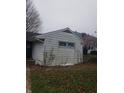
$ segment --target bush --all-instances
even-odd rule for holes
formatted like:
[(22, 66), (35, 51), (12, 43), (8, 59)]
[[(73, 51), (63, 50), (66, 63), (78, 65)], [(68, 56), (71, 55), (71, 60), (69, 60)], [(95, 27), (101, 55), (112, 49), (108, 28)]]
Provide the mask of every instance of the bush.
[(97, 57), (95, 56), (91, 56), (88, 61), (88, 63), (97, 63)]
[(97, 55), (93, 55), (89, 54), (91, 55), (84, 55), (83, 59), (83, 63), (87, 63), (85, 64), (89, 63), (87, 64), (91, 63), (95, 63), (96, 65), (97, 61)]

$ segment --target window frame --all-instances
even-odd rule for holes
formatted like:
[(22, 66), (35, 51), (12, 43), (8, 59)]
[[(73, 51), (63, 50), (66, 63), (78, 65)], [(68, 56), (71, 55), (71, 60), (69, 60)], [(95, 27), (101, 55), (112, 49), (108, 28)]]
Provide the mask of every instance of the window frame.
[[(58, 40), (58, 44), (59, 48), (71, 48), (69, 49), (74, 48), (75, 48), (75, 43), (73, 42), (59, 41)], [(63, 46), (60, 45), (60, 43), (65, 43), (65, 45)], [(73, 46), (69, 46), (69, 44), (73, 44)]]
[[(75, 47), (75, 43), (71, 42), (68, 42), (67, 45), (69, 48), (74, 48)], [(71, 46), (71, 44), (72, 44), (72, 45)]]
[[(67, 43), (63, 41), (59, 41), (58, 43), (59, 47), (66, 47), (67, 45)], [(60, 43), (65, 43), (65, 45), (61, 45)]]

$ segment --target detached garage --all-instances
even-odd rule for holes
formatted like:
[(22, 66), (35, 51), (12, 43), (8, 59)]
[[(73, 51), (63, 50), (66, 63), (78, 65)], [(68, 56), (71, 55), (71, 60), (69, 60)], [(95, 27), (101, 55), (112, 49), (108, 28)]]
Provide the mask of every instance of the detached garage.
[(35, 61), (35, 64), (44, 65), (71, 65), (79, 63), (82, 63), (83, 57), (83, 51), (82, 49), (83, 45), (80, 38), (69, 28), (64, 28), (66, 29), (62, 29), (46, 33), (43, 33), (45, 34), (35, 36), (35, 38), (36, 38), (38, 42), (34, 42), (32, 47), (30, 48), (34, 49), (32, 51), (32, 57)]

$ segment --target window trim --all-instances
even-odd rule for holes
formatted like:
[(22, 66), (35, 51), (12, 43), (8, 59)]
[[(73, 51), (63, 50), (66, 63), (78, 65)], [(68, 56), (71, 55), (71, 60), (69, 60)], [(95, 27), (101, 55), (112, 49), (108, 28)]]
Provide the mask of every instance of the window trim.
[[(58, 44), (59, 48), (71, 48), (69, 49), (74, 48), (75, 48), (75, 43), (73, 42), (59, 41), (58, 40)], [(64, 42), (65, 44), (65, 46), (60, 46), (60, 42)], [(69, 46), (69, 43), (73, 44), (73, 46)]]
[[(75, 43), (71, 42), (68, 42), (67, 45), (69, 48), (74, 48), (75, 47)], [(71, 46), (68, 44), (73, 44)]]
[[(66, 47), (67, 45), (67, 43), (63, 41), (59, 41), (59, 46), (62, 47)], [(62, 45), (62, 43), (65, 43), (65, 45)], [(61, 44), (60, 45), (60, 43), (61, 43)]]

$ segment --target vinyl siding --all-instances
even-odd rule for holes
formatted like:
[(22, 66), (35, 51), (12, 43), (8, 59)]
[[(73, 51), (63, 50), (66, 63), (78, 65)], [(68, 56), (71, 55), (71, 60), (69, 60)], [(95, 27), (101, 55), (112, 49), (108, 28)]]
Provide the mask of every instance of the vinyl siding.
[[(39, 38), (45, 38), (45, 41), (43, 45), (39, 43), (35, 44), (33, 50), (33, 58), (36, 62), (36, 64), (44, 65), (42, 64), (44, 64), (43, 60), (44, 62), (44, 52), (48, 52), (47, 53), (48, 56), (51, 54), (55, 57), (53, 58), (54, 60), (53, 59), (51, 63), (49, 60), (50, 60), (50, 57), (48, 57), (46, 59), (47, 62), (45, 63), (48, 65), (58, 65), (70, 63), (73, 64), (80, 63), (81, 61), (79, 60), (83, 58), (82, 50), (82, 46), (80, 41), (79, 38), (78, 38), (73, 34), (62, 32), (49, 32), (51, 33), (44, 34), (38, 37)], [(71, 42), (75, 43), (75, 47), (73, 48), (61, 47), (60, 48), (58, 43), (59, 41), (70, 42)]]

